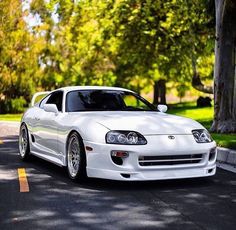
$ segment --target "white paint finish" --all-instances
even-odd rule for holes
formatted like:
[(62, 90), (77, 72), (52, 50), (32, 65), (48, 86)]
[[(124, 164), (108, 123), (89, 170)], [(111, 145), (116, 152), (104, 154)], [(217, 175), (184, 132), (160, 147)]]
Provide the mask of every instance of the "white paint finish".
[[(211, 176), (215, 175), (216, 171), (216, 166), (212, 166), (214, 167), (206, 168), (196, 168), (180, 169), (176, 169), (168, 170), (164, 169), (152, 171), (148, 170), (144, 171), (133, 172), (127, 171), (123, 171), (117, 172), (113, 170), (95, 169), (91, 168), (88, 172), (88, 176), (91, 177), (101, 178), (108, 179), (116, 180), (135, 181), (157, 180), (176, 179), (187, 178), (204, 177)], [(130, 178), (125, 178), (121, 176), (122, 172), (124, 174), (130, 174)], [(214, 170), (210, 173), (206, 172), (210, 169)]]
[[(87, 161), (88, 175), (92, 177), (114, 179), (121, 180), (119, 179), (132, 180), (148, 180), (178, 178), (185, 178), (215, 175), (215, 170), (210, 174), (206, 173), (208, 169), (215, 168), (216, 156), (213, 161), (209, 162), (208, 160), (209, 156), (209, 150), (215, 146), (215, 142), (201, 145), (193, 142), (191, 135), (179, 135), (177, 138), (181, 139), (172, 144), (167, 135), (156, 136), (147, 137), (148, 144), (143, 146), (132, 146), (112, 145), (102, 144), (91, 142), (85, 142), (85, 145), (93, 148), (93, 152), (87, 152)], [(162, 166), (157, 166), (143, 167), (138, 164), (138, 156), (180, 155), (184, 155), (186, 154), (203, 154), (204, 156), (201, 163), (197, 164)], [(111, 159), (110, 154), (111, 150), (120, 150), (129, 152), (129, 157), (124, 159), (124, 164), (120, 166), (114, 164)], [(121, 173), (127, 173), (133, 175), (130, 179), (126, 179), (120, 176)], [(190, 142), (192, 145), (190, 148)]]
[[(80, 115), (87, 118), (90, 117), (91, 120), (95, 121), (111, 130), (132, 130), (140, 132), (144, 135), (169, 134), (192, 134), (192, 129), (204, 129), (204, 127), (198, 123), (190, 119), (158, 112), (148, 112), (142, 111), (138, 112), (134, 111), (109, 111), (105, 112), (90, 112)], [(76, 117), (76, 113), (74, 114)]]
[[(192, 134), (192, 129), (203, 129), (204, 127), (195, 121), (190, 119), (166, 114), (158, 112), (130, 111), (105, 111), (83, 112), (73, 112), (69, 113), (63, 112), (56, 114), (52, 112), (47, 112), (36, 105), (28, 110), (22, 118), (22, 122), (25, 122), (29, 130), (31, 153), (37, 156), (59, 165), (66, 166), (66, 146), (68, 135), (73, 131), (78, 132), (82, 138), (85, 146), (93, 147), (93, 151), (86, 151), (87, 165), (87, 176), (121, 180), (147, 180), (164, 179), (193, 177), (210, 176), (215, 174), (215, 159), (209, 163), (208, 158), (210, 149), (216, 146), (215, 142), (203, 144), (196, 143)], [(188, 154), (204, 154), (203, 160), (198, 164), (141, 167), (138, 163), (138, 158), (140, 155), (147, 156), (170, 155), (185, 155)], [(136, 131), (145, 136), (148, 144), (139, 146), (125, 145), (118, 145), (106, 144), (105, 139), (106, 133), (110, 130), (125, 130)], [(129, 157), (125, 159), (122, 166), (116, 165), (111, 159), (110, 152), (113, 150), (121, 150), (129, 152)], [(64, 112), (66, 93), (71, 90), (87, 89), (124, 90), (119, 88), (105, 87), (67, 87), (59, 90), (64, 90), (63, 105), (62, 107)], [(120, 173), (128, 173), (132, 176), (128, 179), (121, 176)], [(167, 135), (174, 135), (175, 139), (169, 139)], [(34, 135), (35, 143), (32, 142), (31, 134)], [(206, 172), (209, 169), (214, 169), (211, 173)]]

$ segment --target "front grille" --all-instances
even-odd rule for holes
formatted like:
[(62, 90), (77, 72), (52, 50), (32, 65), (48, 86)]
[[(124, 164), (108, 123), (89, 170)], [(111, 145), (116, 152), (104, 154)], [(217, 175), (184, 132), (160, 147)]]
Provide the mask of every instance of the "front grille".
[(173, 165), (192, 164), (196, 164), (201, 162), (203, 158), (203, 154), (193, 154), (189, 155), (178, 155), (152, 156), (139, 156), (139, 165), (142, 166), (156, 166), (169, 165)]

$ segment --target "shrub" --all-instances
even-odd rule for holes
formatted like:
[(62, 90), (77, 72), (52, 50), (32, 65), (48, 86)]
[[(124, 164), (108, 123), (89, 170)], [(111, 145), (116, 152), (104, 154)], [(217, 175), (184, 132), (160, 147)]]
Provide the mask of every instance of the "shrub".
[(22, 97), (18, 97), (20, 98), (13, 99), (9, 99), (4, 101), (0, 101), (0, 113), (20, 113), (24, 112), (24, 106), (27, 104), (25, 99)]

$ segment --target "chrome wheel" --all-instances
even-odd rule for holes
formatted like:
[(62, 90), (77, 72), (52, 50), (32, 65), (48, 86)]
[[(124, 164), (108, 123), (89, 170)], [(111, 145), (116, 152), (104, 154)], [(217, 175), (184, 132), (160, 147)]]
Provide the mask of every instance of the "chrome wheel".
[(80, 147), (79, 139), (78, 139), (77, 135), (73, 134), (70, 138), (68, 148), (68, 170), (71, 177), (74, 178), (76, 177), (79, 171), (80, 167), (80, 162), (81, 158)]
[(28, 157), (29, 153), (29, 143), (28, 132), (26, 126), (23, 124), (20, 129), (19, 142), (19, 150), (21, 158), (24, 159)]
[(69, 177), (73, 180), (83, 180), (86, 176), (86, 159), (84, 147), (82, 139), (76, 132), (73, 132), (70, 136), (68, 140), (67, 151), (67, 169)]

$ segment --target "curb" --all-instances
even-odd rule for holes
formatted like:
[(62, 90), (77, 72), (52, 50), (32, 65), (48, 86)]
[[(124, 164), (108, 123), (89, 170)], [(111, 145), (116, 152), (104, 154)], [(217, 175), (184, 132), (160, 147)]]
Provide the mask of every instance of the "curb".
[(236, 150), (229, 149), (221, 147), (217, 147), (217, 162), (220, 163), (228, 164), (232, 166), (236, 167)]

